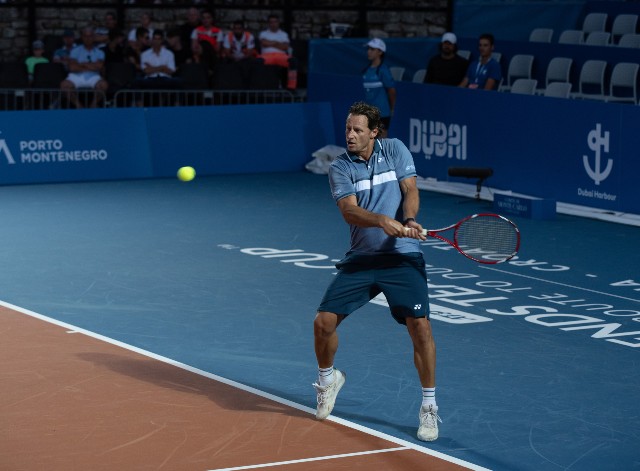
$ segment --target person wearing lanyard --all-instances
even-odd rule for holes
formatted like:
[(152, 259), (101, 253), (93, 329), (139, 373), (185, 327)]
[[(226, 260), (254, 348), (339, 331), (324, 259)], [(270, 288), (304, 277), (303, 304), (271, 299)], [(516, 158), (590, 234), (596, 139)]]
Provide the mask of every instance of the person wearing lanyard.
[(490, 34), (483, 34), (479, 37), (478, 48), (480, 57), (476, 60), (471, 62), (468, 68), (465, 76), (459, 86), (463, 88), (491, 90), (496, 89), (502, 78), (502, 74), (500, 65), (492, 56), (494, 48), (494, 37)]

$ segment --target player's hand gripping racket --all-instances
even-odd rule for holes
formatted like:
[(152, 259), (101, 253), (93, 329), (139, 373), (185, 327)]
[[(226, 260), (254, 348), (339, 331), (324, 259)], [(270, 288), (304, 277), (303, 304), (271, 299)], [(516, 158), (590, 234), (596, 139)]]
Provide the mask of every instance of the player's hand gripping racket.
[[(450, 244), (466, 257), (476, 262), (486, 264), (495, 264), (504, 262), (509, 260), (517, 254), (520, 244), (520, 233), (516, 225), (508, 219), (497, 214), (483, 213), (469, 216), (448, 227), (433, 230), (423, 229), (423, 235), (439, 239)], [(452, 240), (445, 237), (440, 233), (453, 230)]]

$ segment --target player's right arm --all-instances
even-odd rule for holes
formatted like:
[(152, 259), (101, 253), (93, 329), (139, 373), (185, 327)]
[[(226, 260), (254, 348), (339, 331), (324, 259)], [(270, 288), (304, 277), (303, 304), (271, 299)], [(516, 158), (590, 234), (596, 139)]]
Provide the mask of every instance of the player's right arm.
[(340, 199), (337, 203), (343, 217), (348, 224), (364, 227), (378, 227), (383, 229), (388, 236), (397, 237), (406, 237), (406, 232), (404, 226), (400, 222), (385, 215), (371, 212), (362, 208), (357, 205), (357, 200), (355, 195), (350, 195)]

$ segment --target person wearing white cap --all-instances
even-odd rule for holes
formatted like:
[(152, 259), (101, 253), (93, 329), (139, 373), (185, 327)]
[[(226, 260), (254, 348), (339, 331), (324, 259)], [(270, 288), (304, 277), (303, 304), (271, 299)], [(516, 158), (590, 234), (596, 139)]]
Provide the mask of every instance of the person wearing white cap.
[(396, 93), (395, 82), (389, 68), (384, 62), (384, 56), (386, 52), (386, 45), (382, 39), (378, 38), (373, 38), (366, 45), (369, 64), (363, 71), (363, 84), (365, 92), (365, 102), (375, 106), (379, 109), (382, 122), (382, 126), (380, 137), (387, 137), (388, 131), (396, 100)]
[(440, 46), (440, 53), (429, 60), (425, 76), (424, 83), (436, 84), (454, 86), (458, 86), (464, 78), (469, 64), (467, 60), (457, 54), (457, 39), (455, 33), (447, 32), (441, 37)]

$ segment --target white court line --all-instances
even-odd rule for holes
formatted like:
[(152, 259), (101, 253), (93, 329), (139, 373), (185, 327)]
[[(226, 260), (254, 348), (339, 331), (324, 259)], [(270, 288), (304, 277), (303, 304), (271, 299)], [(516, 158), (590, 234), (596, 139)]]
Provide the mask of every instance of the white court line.
[(479, 266), (481, 268), (515, 276), (526, 278), (557, 285), (570, 288), (589, 292), (602, 295), (616, 298), (640, 303), (640, 300), (626, 297), (609, 293), (577, 286), (567, 284), (548, 280), (527, 275), (515, 273), (508, 271), (490, 267), (484, 266)]
[(404, 447), (400, 447), (396, 448), (384, 449), (353, 453), (343, 454), (311, 458), (287, 461), (268, 463), (261, 464), (227, 468), (217, 468), (208, 471), (231, 471), (248, 470), (268, 467), (309, 462), (357, 456), (381, 453), (396, 451), (408, 450), (410, 448)]
[[(316, 410), (308, 407), (225, 378), (154, 353), (84, 329), (0, 300), (0, 305), (7, 308), (38, 319), (67, 329), (122, 348), (202, 376), (287, 406), (307, 413), (311, 415), (315, 415)], [(336, 423), (372, 436), (378, 437), (406, 448), (456, 464), (474, 471), (490, 471), (489, 469), (412, 443), (334, 416), (330, 416), (324, 420)]]

